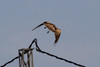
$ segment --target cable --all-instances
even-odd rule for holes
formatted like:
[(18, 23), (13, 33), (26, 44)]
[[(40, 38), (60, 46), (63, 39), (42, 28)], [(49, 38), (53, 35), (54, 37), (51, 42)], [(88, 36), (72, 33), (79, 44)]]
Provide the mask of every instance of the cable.
[[(69, 63), (73, 64), (80, 67), (86, 67), (82, 65), (68, 60), (54, 55), (47, 52), (41, 50), (38, 45), (37, 43), (37, 39), (35, 38), (32, 42), (28, 48), (29, 50), (31, 48), (34, 42), (35, 42), (36, 50), (37, 51), (41, 53), (46, 54), (49, 56), (53, 57), (57, 59), (62, 60)], [(20, 57), (21, 55), (22, 57), (21, 53), (20, 55), (5, 63), (4, 65), (0, 66), (0, 67), (4, 67), (8, 64), (9, 64)], [(23, 53), (26, 54), (28, 52)]]
[(82, 65), (68, 60), (54, 55), (46, 52), (44, 51), (42, 51), (37, 49), (37, 51), (41, 53), (46, 54), (49, 56), (53, 57), (57, 59), (62, 60), (69, 63), (73, 64), (80, 67), (86, 67)]
[[(36, 47), (40, 49), (37, 49), (35, 50), (41, 53), (46, 54), (49, 56), (53, 57), (57, 59), (62, 60), (69, 63), (73, 64), (80, 67), (86, 67), (82, 65), (68, 60), (54, 55), (44, 51), (40, 50), (41, 49), (38, 47)], [(34, 45), (39, 46), (37, 44)]]

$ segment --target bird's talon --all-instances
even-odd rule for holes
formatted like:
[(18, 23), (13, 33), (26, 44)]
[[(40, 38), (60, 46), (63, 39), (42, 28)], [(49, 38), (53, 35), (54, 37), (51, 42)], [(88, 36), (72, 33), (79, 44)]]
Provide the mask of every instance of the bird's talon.
[(50, 31), (47, 32), (47, 33), (48, 34)]
[(43, 28), (46, 29), (46, 27)]

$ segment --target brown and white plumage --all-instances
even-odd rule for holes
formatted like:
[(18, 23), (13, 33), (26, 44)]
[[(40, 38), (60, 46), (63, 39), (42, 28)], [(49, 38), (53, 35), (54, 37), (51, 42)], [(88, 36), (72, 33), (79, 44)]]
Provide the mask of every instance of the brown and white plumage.
[(33, 29), (32, 30), (32, 31), (43, 25), (45, 25), (50, 31), (54, 32), (55, 36), (55, 42), (53, 43), (57, 43), (59, 39), (61, 32), (62, 31), (53, 24), (47, 21), (46, 21), (44, 22)]

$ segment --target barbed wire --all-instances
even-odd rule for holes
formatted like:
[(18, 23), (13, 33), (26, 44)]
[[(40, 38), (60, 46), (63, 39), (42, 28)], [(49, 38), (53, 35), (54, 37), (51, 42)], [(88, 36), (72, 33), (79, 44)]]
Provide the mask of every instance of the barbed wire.
[[(37, 39), (35, 38), (32, 42), (28, 48), (29, 50), (31, 48), (34, 42), (35, 42), (36, 50), (37, 51), (41, 53), (46, 54), (49, 56), (53, 57), (57, 59), (62, 60), (69, 63), (73, 64), (80, 67), (84, 67), (86, 66), (73, 62), (68, 60), (54, 55), (47, 52), (41, 50), (38, 45), (37, 43)], [(20, 55), (14, 58), (3, 65), (1, 66), (0, 67), (4, 67), (8, 64), (9, 64), (20, 57), (21, 55), (22, 57), (21, 53)], [(26, 54), (28, 52), (23, 53)]]

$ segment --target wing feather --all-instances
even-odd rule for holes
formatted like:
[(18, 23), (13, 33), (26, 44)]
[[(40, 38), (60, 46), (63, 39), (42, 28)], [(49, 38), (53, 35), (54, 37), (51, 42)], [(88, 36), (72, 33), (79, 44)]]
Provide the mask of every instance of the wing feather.
[(33, 29), (32, 30), (32, 31), (45, 24), (43, 23), (39, 25)]
[(55, 43), (54, 41), (55, 45), (58, 41), (61, 34), (62, 33), (55, 33)]

